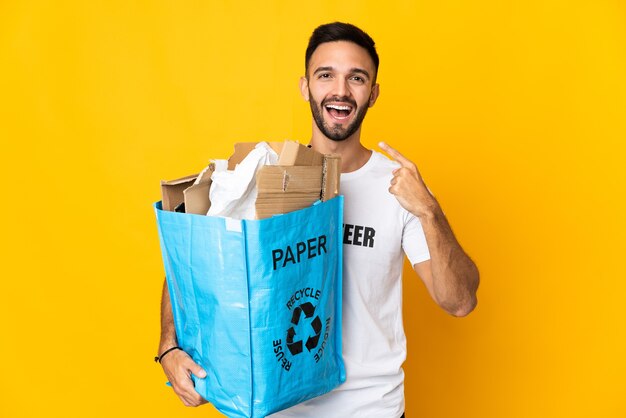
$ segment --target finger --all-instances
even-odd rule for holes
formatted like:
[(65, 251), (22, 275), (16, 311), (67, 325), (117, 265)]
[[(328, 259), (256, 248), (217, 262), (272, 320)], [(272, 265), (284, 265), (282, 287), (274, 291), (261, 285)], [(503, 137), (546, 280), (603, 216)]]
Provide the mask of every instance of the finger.
[(208, 402), (204, 398), (196, 392), (192, 395), (192, 399), (194, 406), (198, 406)]
[(186, 397), (181, 399), (185, 405), (185, 406), (192, 407), (197, 407), (203, 404), (207, 403), (208, 402), (201, 397), (199, 396), (190, 397), (188, 396)]
[(191, 405), (188, 406), (198, 406), (208, 402), (195, 390), (193, 386), (185, 390), (181, 395), (181, 399), (186, 399), (184, 400)]
[(179, 393), (179, 397), (183, 403), (187, 406), (198, 406), (199, 402), (194, 394), (193, 394), (185, 392), (180, 394)]
[(179, 395), (179, 396), (184, 405), (188, 407), (194, 406), (193, 403), (192, 399), (190, 399), (187, 395), (183, 394)]
[(193, 367), (199, 375), (203, 370), (194, 362), (189, 357), (185, 355), (187, 358), (180, 362), (176, 370), (172, 370), (172, 374), (168, 376), (172, 387), (177, 396), (178, 396), (185, 406), (192, 407), (199, 406), (204, 399), (196, 392), (189, 368)]
[(395, 160), (405, 167), (409, 167), (414, 166), (412, 162), (401, 154), (401, 153), (384, 142), (379, 142), (379, 147), (386, 152)]
[(190, 378), (188, 381), (183, 384), (179, 385), (179, 396), (183, 399), (190, 404), (187, 406), (197, 406), (202, 403), (203, 399), (198, 393), (195, 389)]
[(189, 376), (185, 376), (185, 377), (177, 380), (175, 385), (173, 386), (176, 392), (182, 396), (190, 397), (188, 396), (193, 395), (195, 391), (193, 383)]
[(193, 402), (192, 396), (186, 391), (182, 390), (178, 387), (174, 390), (179, 399), (183, 402), (184, 406), (192, 406)]

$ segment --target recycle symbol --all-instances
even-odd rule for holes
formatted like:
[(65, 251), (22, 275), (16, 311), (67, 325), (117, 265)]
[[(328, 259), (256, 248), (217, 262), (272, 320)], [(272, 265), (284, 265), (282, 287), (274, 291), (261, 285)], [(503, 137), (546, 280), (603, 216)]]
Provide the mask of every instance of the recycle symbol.
[[(315, 312), (315, 306), (309, 302), (305, 302), (294, 309), (291, 322), (293, 325), (287, 331), (286, 345), (292, 355), (297, 355), (303, 351), (303, 340), (301, 339), (294, 341), (296, 334), (295, 328), (293, 327), (299, 324), (303, 312), (305, 318), (312, 318)], [(318, 316), (316, 316), (310, 323), (314, 334), (309, 336), (304, 344), (309, 352), (316, 347), (320, 338), (322, 327), (322, 322)]]

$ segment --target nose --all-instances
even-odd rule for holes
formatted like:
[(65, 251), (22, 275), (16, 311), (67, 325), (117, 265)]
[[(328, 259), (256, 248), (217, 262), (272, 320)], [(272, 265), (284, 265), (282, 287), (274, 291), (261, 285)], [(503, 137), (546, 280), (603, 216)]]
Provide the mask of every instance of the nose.
[(335, 84), (334, 89), (334, 94), (340, 97), (350, 96), (351, 94), (347, 81), (344, 78), (338, 77)]

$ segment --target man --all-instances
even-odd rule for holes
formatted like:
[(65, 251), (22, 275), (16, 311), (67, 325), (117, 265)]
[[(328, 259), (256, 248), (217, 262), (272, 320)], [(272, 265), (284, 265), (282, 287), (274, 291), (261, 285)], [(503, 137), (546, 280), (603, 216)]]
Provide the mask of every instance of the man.
[[(402, 321), (402, 264), (404, 251), (432, 297), (444, 310), (455, 316), (466, 316), (477, 304), (476, 293), (479, 281), (478, 270), (456, 240), (438, 203), (428, 190), (415, 165), (396, 150), (385, 144), (379, 144), (396, 162), (391, 161), (379, 153), (365, 148), (360, 142), (361, 126), (368, 109), (375, 104), (380, 90), (376, 80), (379, 61), (373, 40), (357, 27), (342, 22), (319, 26), (313, 33), (306, 51), (305, 74), (300, 81), (301, 94), (310, 104), (313, 117), (311, 147), (322, 153), (338, 153), (342, 158), (341, 191), (345, 198), (344, 223), (343, 355), (347, 376), (346, 382), (331, 392), (275, 414), (271, 417), (352, 417), (399, 418), (404, 414), (404, 374), (401, 367), (406, 357), (406, 341)], [(203, 378), (206, 374), (184, 351), (173, 350), (163, 358), (161, 364), (174, 389), (185, 405), (196, 406), (205, 402), (193, 389), (190, 373)], [(162, 335), (159, 354), (176, 345), (169, 297), (164, 286), (162, 309)], [(362, 234), (366, 227), (370, 232), (366, 241)]]

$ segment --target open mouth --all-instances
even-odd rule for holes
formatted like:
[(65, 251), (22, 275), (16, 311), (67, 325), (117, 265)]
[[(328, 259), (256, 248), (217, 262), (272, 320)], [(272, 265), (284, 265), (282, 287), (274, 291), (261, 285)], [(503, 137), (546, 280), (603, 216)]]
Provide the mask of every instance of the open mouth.
[(323, 106), (333, 119), (340, 121), (348, 119), (351, 115), (353, 113), (354, 107), (350, 105), (327, 104)]

